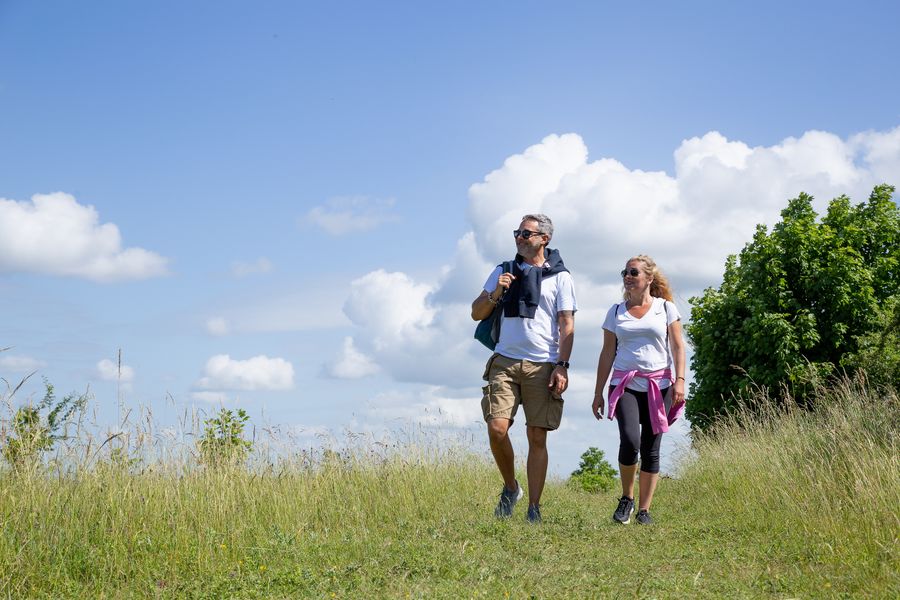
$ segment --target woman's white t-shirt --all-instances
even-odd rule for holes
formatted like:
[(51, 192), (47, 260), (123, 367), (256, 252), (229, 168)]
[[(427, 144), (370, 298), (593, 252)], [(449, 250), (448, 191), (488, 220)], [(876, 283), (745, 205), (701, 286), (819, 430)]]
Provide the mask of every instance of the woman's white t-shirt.
[[(629, 313), (624, 302), (613, 305), (609, 310), (602, 328), (615, 334), (618, 341), (613, 370), (651, 372), (673, 367), (667, 341), (667, 329), (670, 324), (682, 318), (675, 304), (660, 298), (653, 298), (653, 302), (645, 315), (639, 319)], [(647, 391), (648, 386), (645, 378), (635, 378), (629, 383), (629, 387), (638, 391)], [(672, 382), (668, 379), (662, 379), (657, 382), (661, 388), (669, 386)], [(620, 378), (614, 378), (610, 381), (610, 385), (618, 385)]]

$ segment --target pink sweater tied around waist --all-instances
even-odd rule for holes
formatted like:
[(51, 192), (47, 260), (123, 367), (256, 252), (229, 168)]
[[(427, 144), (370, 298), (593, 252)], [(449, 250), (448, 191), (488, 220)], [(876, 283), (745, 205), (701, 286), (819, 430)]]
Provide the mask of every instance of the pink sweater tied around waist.
[(650, 372), (613, 370), (613, 378), (620, 378), (620, 382), (609, 396), (609, 404), (608, 417), (611, 421), (614, 417), (616, 405), (619, 399), (624, 393), (628, 384), (635, 378), (642, 378), (648, 380), (648, 400), (650, 417), (653, 433), (657, 434), (667, 432), (670, 425), (683, 415), (685, 401), (674, 402), (667, 415), (662, 394), (657, 381), (664, 379), (673, 380), (670, 369), (666, 369)]

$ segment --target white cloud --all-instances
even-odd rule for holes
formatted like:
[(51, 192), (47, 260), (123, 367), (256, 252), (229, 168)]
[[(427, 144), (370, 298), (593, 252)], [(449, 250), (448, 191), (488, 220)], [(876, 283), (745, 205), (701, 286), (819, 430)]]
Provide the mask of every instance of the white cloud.
[(132, 367), (125, 365), (121, 365), (121, 373), (116, 362), (108, 359), (102, 359), (97, 363), (96, 368), (97, 373), (101, 380), (106, 381), (120, 381), (123, 383), (128, 383), (133, 382), (135, 373)]
[(133, 279), (144, 279), (165, 274), (167, 260), (155, 253), (139, 248), (122, 248), (121, 236), (117, 226), (111, 223), (99, 223), (99, 216), (94, 206), (82, 206), (69, 194), (59, 192), (51, 194), (35, 194), (30, 201), (17, 201), (0, 198), (0, 271), (28, 272), (77, 277), (103, 282)]
[(674, 152), (675, 175), (631, 169), (611, 157), (590, 161), (586, 146), (578, 134), (552, 135), (510, 159), (468, 190), (471, 232), (461, 237), (450, 263), (442, 268), (440, 281), (417, 281), (405, 273), (375, 271), (355, 280), (343, 311), (356, 327), (351, 344), (395, 380), (459, 389), (476, 383), (488, 353), (471, 338), (474, 328), (468, 309), (492, 266), (515, 253), (511, 232), (525, 213), (544, 212), (552, 218), (557, 229), (550, 247), (558, 248), (575, 277), (579, 301), (573, 362), (588, 375), (595, 365), (603, 333), (600, 327), (607, 308), (621, 298), (619, 271), (628, 257), (641, 253), (652, 255), (674, 283), (677, 304), (688, 319), (687, 297), (719, 282), (727, 254), (736, 253), (751, 240), (756, 224), (774, 225), (789, 200), (804, 191), (816, 197), (815, 205), (820, 214), (832, 198), (845, 193), (857, 202), (865, 200), (875, 185), (884, 182), (900, 185), (900, 127), (890, 131), (861, 133), (844, 140), (829, 132), (812, 131), (771, 146), (752, 147), (714, 132), (684, 141)]
[(375, 347), (387, 346), (397, 341), (421, 336), (434, 317), (434, 312), (426, 303), (426, 297), (431, 290), (429, 285), (416, 283), (404, 273), (390, 273), (378, 269), (352, 282), (350, 295), (344, 306), (344, 313), (356, 324), (375, 333)]
[(207, 362), (205, 369), (205, 375), (197, 383), (198, 388), (218, 390), (287, 390), (293, 388), (294, 370), (292, 364), (281, 358), (272, 358), (262, 355), (245, 360), (232, 360), (228, 354), (212, 356)]
[[(437, 288), (437, 283), (416, 282), (406, 274), (379, 270), (370, 273), (352, 282), (350, 296), (344, 306), (344, 312), (353, 324), (357, 326), (359, 335), (354, 337), (354, 345), (397, 379), (404, 381), (440, 384), (449, 380), (461, 381), (478, 368), (480, 350), (473, 346), (464, 332), (474, 329), (466, 307), (456, 304), (433, 302), (430, 297)], [(472, 299), (478, 293), (477, 288), (472, 294)]]
[(448, 395), (446, 389), (439, 386), (427, 386), (422, 391), (409, 393), (397, 392), (390, 392), (378, 394), (365, 411), (370, 417), (384, 421), (397, 420), (429, 427), (467, 428), (480, 425), (483, 421), (480, 405), (481, 395), (455, 396)]
[(26, 356), (8, 355), (0, 355), (0, 369), (6, 371), (19, 373), (36, 371), (46, 366), (44, 362), (34, 358)]
[(270, 272), (274, 269), (271, 261), (263, 256), (254, 261), (236, 261), (231, 264), (231, 274), (236, 277), (241, 278), (251, 275), (260, 274), (265, 274)]
[(206, 329), (209, 334), (216, 336), (222, 336), (226, 335), (231, 331), (227, 320), (222, 317), (211, 317), (206, 322)]
[(352, 337), (345, 337), (343, 345), (341, 355), (327, 370), (330, 375), (336, 378), (343, 379), (357, 379), (372, 375), (378, 372), (379, 368), (372, 358), (359, 351), (355, 346)]
[(381, 200), (362, 196), (351, 196), (331, 198), (324, 205), (315, 207), (307, 213), (304, 226), (308, 224), (319, 227), (332, 235), (341, 235), (372, 230), (384, 223), (398, 220), (397, 216), (390, 212), (396, 200), (392, 199)]

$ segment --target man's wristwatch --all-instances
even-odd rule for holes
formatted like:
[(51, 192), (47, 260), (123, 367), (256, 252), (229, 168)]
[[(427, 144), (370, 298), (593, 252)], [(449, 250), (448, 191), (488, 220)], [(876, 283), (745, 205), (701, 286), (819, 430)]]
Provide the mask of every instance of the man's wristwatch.
[(568, 369), (570, 365), (569, 361), (564, 361), (560, 360), (555, 363), (555, 366), (560, 367), (562, 367)]

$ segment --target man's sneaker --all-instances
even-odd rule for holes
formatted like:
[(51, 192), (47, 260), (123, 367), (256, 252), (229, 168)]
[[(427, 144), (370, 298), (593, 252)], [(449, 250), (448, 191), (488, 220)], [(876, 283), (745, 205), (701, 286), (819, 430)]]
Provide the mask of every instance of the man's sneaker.
[(542, 524), (542, 519), (539, 505), (529, 505), (526, 518), (529, 523), (536, 524)]
[(618, 506), (613, 515), (613, 520), (624, 525), (630, 523), (632, 513), (634, 512), (634, 500), (623, 495), (620, 499)]
[(505, 485), (501, 492), (499, 501), (497, 506), (495, 509), (495, 517), (500, 518), (509, 518), (512, 514), (513, 508), (518, 501), (523, 497), (524, 492), (521, 486), (516, 482), (517, 486), (517, 490), (508, 490)]
[(648, 525), (653, 523), (652, 519), (648, 511), (644, 509), (640, 509), (638, 513), (636, 519), (637, 523), (643, 525)]

